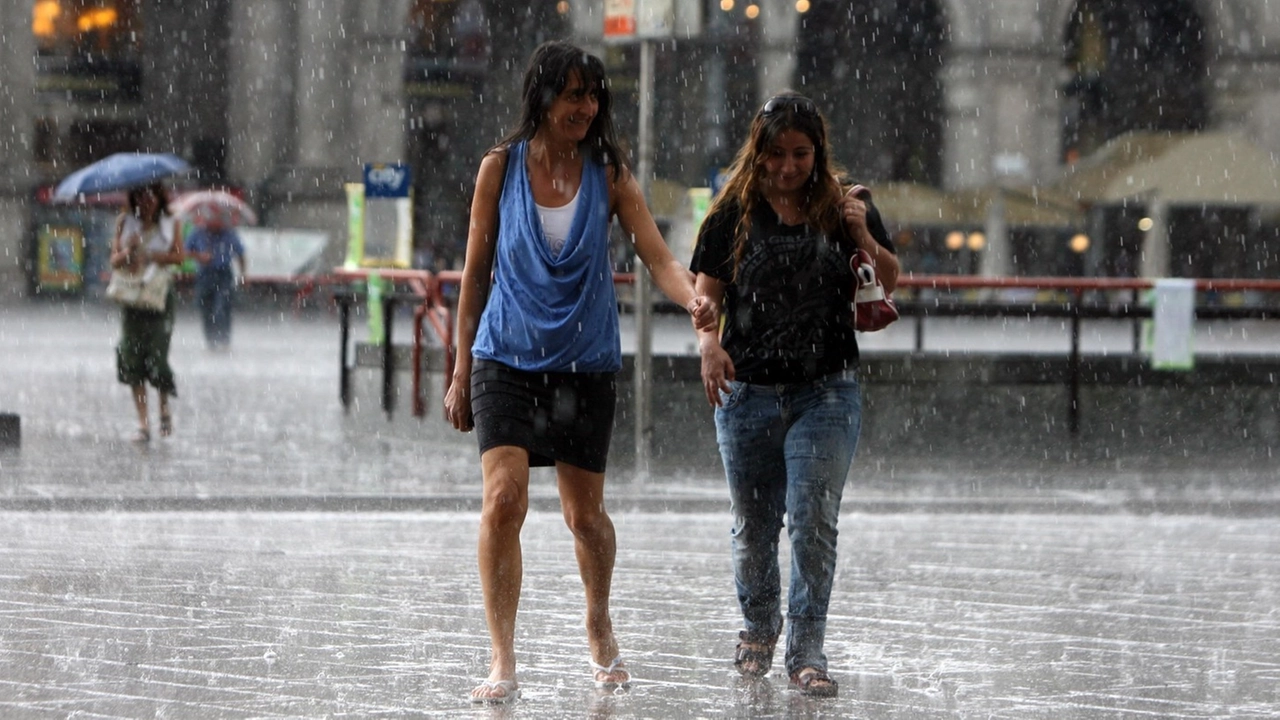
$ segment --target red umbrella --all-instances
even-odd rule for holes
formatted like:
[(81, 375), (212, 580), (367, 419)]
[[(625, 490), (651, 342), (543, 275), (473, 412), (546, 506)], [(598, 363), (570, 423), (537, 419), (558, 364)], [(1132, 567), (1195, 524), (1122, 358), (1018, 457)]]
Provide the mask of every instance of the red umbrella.
[(247, 203), (229, 192), (218, 190), (202, 190), (183, 195), (170, 203), (170, 210), (175, 216), (186, 220), (199, 227), (205, 228), (253, 225), (257, 223), (257, 216)]

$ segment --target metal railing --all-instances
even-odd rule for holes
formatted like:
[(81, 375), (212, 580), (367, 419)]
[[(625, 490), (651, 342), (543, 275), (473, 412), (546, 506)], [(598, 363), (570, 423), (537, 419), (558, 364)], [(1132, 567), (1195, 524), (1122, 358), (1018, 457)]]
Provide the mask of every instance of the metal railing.
[[(954, 292), (958, 291), (1047, 290), (1065, 294), (1065, 299), (1045, 302), (1006, 302), (990, 299), (970, 300), (952, 295), (942, 295), (926, 300), (914, 298), (897, 302), (901, 315), (915, 319), (915, 352), (922, 352), (924, 344), (924, 319), (940, 317), (1017, 317), (1064, 318), (1069, 321), (1069, 338), (1067, 383), (1068, 397), (1067, 426), (1072, 435), (1079, 432), (1082, 377), (1081, 325), (1084, 320), (1115, 319), (1134, 319), (1133, 354), (1140, 352), (1139, 321), (1153, 318), (1153, 308), (1143, 302), (1142, 293), (1155, 287), (1156, 281), (1149, 279), (1124, 278), (926, 276), (904, 275), (898, 282), (898, 289), (917, 295), (924, 291)], [(1260, 306), (1224, 307), (1197, 304), (1194, 310), (1196, 320), (1217, 320), (1280, 319), (1280, 307)], [(1194, 279), (1196, 292), (1280, 292), (1280, 281), (1241, 279)], [(1126, 292), (1130, 294), (1124, 301), (1090, 299), (1104, 293)]]
[[(905, 320), (914, 320), (914, 352), (923, 352), (925, 319), (955, 317), (984, 318), (1012, 317), (1061, 318), (1069, 320), (1068, 371), (1066, 381), (1068, 393), (1068, 428), (1073, 434), (1079, 431), (1082, 376), (1081, 326), (1085, 320), (1126, 319), (1135, 320), (1133, 353), (1139, 352), (1138, 321), (1153, 317), (1152, 308), (1142, 301), (1142, 293), (1155, 287), (1155, 280), (1130, 278), (994, 277), (938, 275), (904, 275), (898, 280), (899, 309)], [(365, 269), (334, 271), (336, 281), (366, 280), (372, 273), (408, 288), (408, 293), (389, 293), (383, 297), (384, 318), (390, 319), (397, 304), (409, 298), (415, 301), (411, 375), (414, 416), (426, 414), (421, 371), (425, 340), (424, 323), (429, 323), (443, 350), (445, 387), (450, 382), (456, 358), (453, 344), (454, 316), (446, 288), (458, 286), (463, 278), (460, 271), (429, 272), (425, 270)], [(1195, 318), (1217, 320), (1280, 319), (1280, 307), (1196, 305)], [(1222, 279), (1195, 279), (1197, 292), (1280, 292), (1280, 280)], [(340, 395), (345, 408), (351, 400), (346, 357), (349, 334), (349, 306), (356, 299), (349, 293), (335, 293), (342, 322)], [(387, 321), (383, 363), (383, 409), (391, 412), (394, 373), (390, 325)], [(1001, 290), (1053, 291), (1057, 297), (1049, 301), (1008, 302), (998, 299)], [(616, 273), (614, 282), (620, 285), (634, 284), (634, 274)], [(966, 291), (991, 291), (992, 297), (977, 299), (965, 297)], [(1127, 298), (1117, 302), (1115, 295), (1127, 292)]]

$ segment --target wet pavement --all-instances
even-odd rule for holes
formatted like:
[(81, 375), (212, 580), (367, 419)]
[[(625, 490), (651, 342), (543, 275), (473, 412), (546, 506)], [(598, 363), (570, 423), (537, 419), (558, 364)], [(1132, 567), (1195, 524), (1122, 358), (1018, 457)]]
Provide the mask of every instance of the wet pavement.
[(0, 451), (0, 716), (7, 718), (267, 717), (916, 718), (1259, 718), (1280, 715), (1280, 539), (1268, 484), (1217, 477), (1202, 468), (1185, 470), (1168, 492), (1181, 503), (1162, 506), (1159, 491), (1125, 489), (1124, 475), (1042, 466), (1033, 485), (1009, 468), (980, 476), (858, 468), (847, 493), (827, 648), (840, 697), (813, 701), (788, 689), (779, 657), (766, 681), (743, 682), (730, 665), (738, 622), (729, 567), (727, 514), (715, 463), (690, 447), (681, 465), (640, 477), (619, 467), (609, 489), (620, 549), (613, 594), (614, 623), (636, 681), (627, 694), (598, 693), (589, 684), (581, 596), (570, 536), (559, 518), (550, 474), (535, 472), (534, 506), (524, 530), (525, 578), (518, 630), (523, 699), (512, 708), (474, 708), (464, 695), (487, 668), (487, 643), (474, 564), (478, 475), (472, 438), (445, 428), (437, 415), (417, 421), (404, 399), (390, 421), (376, 407), (376, 372), (357, 374), (358, 407), (344, 414), (337, 399), (337, 322), (325, 314), (241, 313), (231, 353), (207, 352), (193, 314), (181, 314), (172, 352), (180, 386), (175, 437), (134, 446), (128, 393), (115, 383), (112, 356), (117, 320), (110, 308), (77, 304), (0, 308), (0, 410), (22, 416), (22, 447)]
[(1274, 717), (1280, 710), (1280, 541), (1273, 520), (1157, 516), (921, 514), (845, 515), (827, 649), (842, 694), (834, 700), (809, 700), (787, 689), (779, 657), (769, 679), (751, 684), (737, 678), (730, 664), (737, 626), (723, 514), (622, 512), (615, 515), (621, 549), (613, 588), (614, 625), (637, 682), (627, 695), (600, 694), (590, 686), (573, 544), (555, 512), (534, 511), (524, 531), (525, 579), (518, 629), (523, 698), (512, 710), (473, 710), (464, 695), (486, 671), (487, 645), (473, 564), (476, 515), (469, 513), (5, 513), (0, 614), (0, 714), (6, 717), (586, 717), (603, 718), (826, 717), (921, 718)]

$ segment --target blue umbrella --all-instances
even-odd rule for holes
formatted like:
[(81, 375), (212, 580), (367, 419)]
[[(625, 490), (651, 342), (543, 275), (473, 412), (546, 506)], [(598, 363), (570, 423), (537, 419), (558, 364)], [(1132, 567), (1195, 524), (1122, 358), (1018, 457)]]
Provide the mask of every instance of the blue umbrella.
[(130, 153), (116, 153), (74, 172), (58, 184), (53, 195), (54, 201), (71, 201), (82, 195), (118, 190), (144, 185), (163, 178), (188, 171), (191, 165), (173, 154)]

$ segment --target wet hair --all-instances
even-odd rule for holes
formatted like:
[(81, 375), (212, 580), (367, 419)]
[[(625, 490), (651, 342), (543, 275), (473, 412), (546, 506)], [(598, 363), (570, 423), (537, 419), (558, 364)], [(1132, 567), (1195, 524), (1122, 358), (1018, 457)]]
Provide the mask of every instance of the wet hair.
[[(158, 222), (163, 215), (169, 213), (167, 194), (161, 183), (151, 183), (151, 184), (130, 189), (127, 194), (128, 212), (134, 216), (145, 221)], [(140, 218), (141, 198), (145, 193), (151, 193), (157, 200), (156, 214), (154, 218)]]
[(598, 104), (597, 112), (580, 147), (596, 161), (613, 169), (615, 179), (620, 171), (628, 166), (618, 140), (612, 117), (612, 98), (602, 60), (574, 45), (560, 41), (549, 41), (539, 46), (533, 53), (524, 74), (521, 115), (517, 126), (488, 152), (503, 148), (515, 142), (532, 138), (544, 120), (547, 111), (567, 85), (571, 77), (576, 74), (583, 86), (596, 91)]
[(786, 91), (767, 100), (753, 118), (748, 136), (738, 151), (728, 171), (728, 178), (708, 211), (708, 216), (736, 204), (742, 211), (737, 225), (733, 249), (735, 277), (744, 250), (754, 208), (763, 200), (760, 185), (766, 174), (764, 163), (775, 140), (785, 131), (796, 130), (807, 136), (814, 145), (814, 169), (802, 189), (806, 223), (826, 233), (841, 232), (839, 209), (843, 192), (839, 179), (841, 172), (831, 157), (828, 142), (828, 126), (825, 118), (811, 99), (792, 91)]

